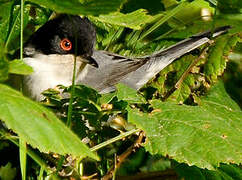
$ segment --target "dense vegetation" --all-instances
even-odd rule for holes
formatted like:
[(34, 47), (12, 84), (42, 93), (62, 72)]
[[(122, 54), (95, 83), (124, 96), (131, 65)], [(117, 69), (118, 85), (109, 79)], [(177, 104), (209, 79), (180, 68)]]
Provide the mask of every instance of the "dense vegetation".
[[(241, 127), (242, 83), (241, 33), (242, 25), (242, 3), (238, 0), (85, 0), (30, 0), (26, 1), (10, 0), (0, 0), (0, 7), (0, 138), (0, 179), (6, 180), (19, 179), (84, 179), (99, 178), (107, 179), (111, 178), (124, 179), (181, 179), (242, 179), (241, 163), (242, 155)], [(90, 88), (80, 85), (68, 87), (58, 87), (71, 96), (62, 97), (57, 89), (49, 89), (43, 92), (47, 100), (40, 103), (35, 102), (25, 97), (19, 92), (13, 89), (10, 85), (12, 75), (26, 75), (32, 73), (32, 69), (22, 62), (22, 46), (31, 34), (48, 20), (55, 13), (76, 14), (86, 16), (92, 21), (96, 28), (97, 34), (96, 49), (103, 49), (123, 55), (133, 57), (147, 55), (173, 44), (196, 33), (225, 25), (231, 25), (232, 29), (226, 34), (205, 45), (199, 49), (182, 57), (167, 67), (138, 92), (118, 83), (116, 92), (102, 95)], [(73, 101), (70, 106), (70, 97)]]

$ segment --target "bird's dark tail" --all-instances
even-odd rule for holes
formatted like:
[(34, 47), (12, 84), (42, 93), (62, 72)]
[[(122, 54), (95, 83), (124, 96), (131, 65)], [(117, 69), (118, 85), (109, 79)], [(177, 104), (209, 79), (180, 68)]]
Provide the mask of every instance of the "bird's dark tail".
[(224, 26), (216, 29), (212, 31), (208, 31), (197, 34), (190, 37), (166, 49), (157, 52), (150, 56), (144, 58), (149, 58), (149, 59), (146, 64), (145, 64), (135, 71), (127, 75), (127, 76), (122, 82), (133, 88), (138, 89), (139, 89), (158, 73), (176, 59), (210, 41), (211, 39), (216, 37), (227, 32), (231, 27), (229, 26)]

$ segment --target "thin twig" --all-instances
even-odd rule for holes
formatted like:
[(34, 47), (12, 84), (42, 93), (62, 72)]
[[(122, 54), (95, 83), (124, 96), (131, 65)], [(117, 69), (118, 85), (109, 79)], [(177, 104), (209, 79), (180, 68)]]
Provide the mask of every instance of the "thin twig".
[(96, 151), (112, 143), (122, 139), (130, 135), (140, 131), (140, 129), (133, 129), (129, 131), (121, 134), (113, 138), (106, 141), (95, 146), (91, 148), (91, 151)]
[(118, 169), (128, 156), (134, 151), (138, 148), (139, 148), (141, 144), (144, 137), (144, 133), (145, 132), (141, 131), (138, 138), (137, 139), (134, 144), (127, 149), (124, 153), (117, 157), (117, 161), (116, 165), (112, 167), (109, 171), (102, 179), (103, 180), (107, 180), (111, 179), (116, 169)]
[(71, 121), (72, 117), (73, 105), (74, 100), (75, 88), (76, 72), (76, 64), (77, 58), (76, 60), (77, 50), (77, 35), (75, 30), (75, 47), (74, 51), (75, 51), (74, 57), (73, 72), (72, 79), (71, 94), (69, 102), (68, 110), (67, 119), (66, 125), (69, 127), (71, 127)]
[(197, 58), (193, 61), (182, 75), (175, 85), (175, 88), (178, 89), (179, 89), (181, 85), (184, 80), (188, 75), (189, 73), (192, 69), (201, 59), (205, 57), (205, 54), (208, 48), (208, 46), (207, 46), (205, 47), (204, 47), (201, 53), (198, 58)]

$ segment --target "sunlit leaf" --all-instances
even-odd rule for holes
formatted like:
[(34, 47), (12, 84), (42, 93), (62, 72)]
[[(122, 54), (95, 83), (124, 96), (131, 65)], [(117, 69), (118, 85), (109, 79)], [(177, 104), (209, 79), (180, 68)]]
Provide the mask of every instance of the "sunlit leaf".
[(0, 85), (0, 107), (1, 111), (0, 115), (0, 119), (6, 123), (7, 127), (11, 129), (15, 132), (24, 140), (28, 143), (35, 148), (37, 148), (42, 152), (53, 152), (58, 153), (63, 155), (68, 154), (84, 157), (88, 156), (97, 159), (97, 156), (90, 151), (87, 146), (83, 144), (79, 138), (69, 129), (51, 112), (40, 105), (24, 97), (18, 92), (4, 85)]
[(143, 113), (135, 109), (129, 109), (129, 121), (135, 124), (146, 132), (147, 138), (146, 149), (153, 154), (161, 154), (164, 156), (168, 156), (180, 162), (184, 162), (190, 165), (195, 165), (202, 168), (212, 169), (217, 166), (222, 162), (227, 163), (241, 163), (241, 154), (242, 145), (240, 136), (241, 132), (242, 123), (241, 119), (242, 113), (239, 107), (229, 96), (225, 91), (222, 83), (221, 82), (212, 88), (210, 93), (205, 97), (202, 100), (201, 106), (197, 106), (177, 105), (172, 103), (164, 102), (157, 100), (152, 101), (153, 112), (149, 114)]

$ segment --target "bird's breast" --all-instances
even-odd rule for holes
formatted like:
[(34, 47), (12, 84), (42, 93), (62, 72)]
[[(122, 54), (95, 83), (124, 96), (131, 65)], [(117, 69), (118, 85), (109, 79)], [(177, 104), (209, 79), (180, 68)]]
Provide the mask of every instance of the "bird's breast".
[[(33, 57), (24, 58), (25, 63), (32, 67), (34, 71), (32, 74), (24, 77), (24, 83), (23, 81), (24, 86), (23, 89), (25, 94), (32, 98), (36, 100), (42, 100), (43, 98), (42, 94), (40, 93), (49, 88), (54, 88), (58, 85), (70, 86), (72, 83), (73, 72), (74, 60), (74, 56), (72, 55), (59, 55), (55, 54), (51, 55), (44, 55), (40, 54)], [(87, 73), (87, 68), (84, 68), (80, 73), (78, 70), (82, 63), (83, 62), (77, 61), (76, 65), (77, 69), (76, 73), (77, 79), (80, 79), (84, 78)]]

